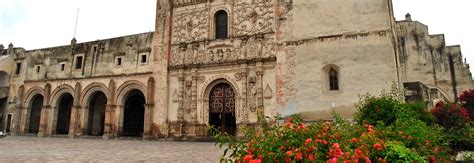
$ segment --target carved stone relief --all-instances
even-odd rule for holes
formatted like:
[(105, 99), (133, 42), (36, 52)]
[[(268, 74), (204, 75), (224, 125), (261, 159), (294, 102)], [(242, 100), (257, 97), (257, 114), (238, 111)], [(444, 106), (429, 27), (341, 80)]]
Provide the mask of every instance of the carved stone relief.
[(264, 98), (267, 99), (271, 99), (273, 96), (273, 91), (268, 83), (264, 91)]
[(183, 13), (178, 14), (174, 16), (173, 23), (173, 41), (172, 41), (174, 44), (188, 42), (204, 40), (207, 36), (208, 26), (208, 15), (207, 10), (201, 10), (199, 11), (195, 11)]
[(175, 89), (173, 95), (173, 102), (179, 102), (179, 96), (178, 91), (179, 90)]
[(276, 55), (274, 37), (263, 38), (263, 36), (258, 37), (251, 37), (240, 40), (234, 40), (233, 42), (229, 42), (217, 44), (213, 44), (214, 42), (207, 44), (203, 42), (199, 43), (185, 44), (175, 45), (171, 47), (171, 67), (177, 66), (188, 65), (198, 65), (207, 64), (222, 63), (235, 62), (245, 60), (263, 59), (270, 58), (275, 58)]
[(252, 77), (249, 77), (248, 90), (248, 104), (250, 111), (255, 112), (257, 108), (257, 93), (256, 78), (254, 76), (250, 76)]
[(190, 81), (186, 81), (185, 84), (184, 101), (184, 107), (186, 111), (186, 113), (190, 114), (189, 113), (191, 112), (192, 104), (192, 89), (191, 91), (192, 82)]
[(274, 9), (272, 0), (256, 0), (256, 1), (237, 3), (234, 8), (235, 12), (234, 17), (235, 15), (234, 27), (236, 35), (252, 35), (256, 34), (261, 33), (271, 32), (273, 27), (274, 16)]

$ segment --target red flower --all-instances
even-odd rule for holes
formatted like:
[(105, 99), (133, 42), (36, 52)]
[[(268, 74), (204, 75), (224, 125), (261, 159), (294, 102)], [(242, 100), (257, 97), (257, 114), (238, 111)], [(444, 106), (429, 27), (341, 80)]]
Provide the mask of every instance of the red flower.
[(351, 142), (356, 143), (357, 143), (357, 139), (356, 138), (353, 138), (352, 137)]
[(294, 153), (291, 151), (287, 151), (285, 154), (289, 157), (292, 157), (290, 156)]
[(310, 161), (314, 161), (314, 157), (311, 153), (310, 155), (309, 153), (308, 158)]
[(304, 129), (305, 127), (305, 126), (302, 122), (299, 127), (300, 129)]
[(251, 160), (251, 163), (262, 163), (262, 160), (260, 159), (254, 159), (256, 160)]
[(365, 160), (366, 163), (371, 163), (371, 160), (367, 157), (365, 157), (366, 162)]
[(295, 157), (295, 160), (300, 160), (304, 157), (302, 157), (302, 153), (300, 152), (298, 152)]
[(312, 142), (312, 138), (309, 138), (305, 140), (305, 143), (308, 144)]
[(331, 159), (330, 162), (331, 163), (337, 163), (337, 158), (335, 157)]
[(252, 155), (246, 155), (244, 158), (244, 162), (251, 161), (253, 157)]

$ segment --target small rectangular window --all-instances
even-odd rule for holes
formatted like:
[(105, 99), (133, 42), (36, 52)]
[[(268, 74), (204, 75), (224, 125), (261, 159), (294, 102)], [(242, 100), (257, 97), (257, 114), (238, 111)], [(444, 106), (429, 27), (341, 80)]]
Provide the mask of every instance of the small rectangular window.
[(116, 64), (117, 66), (121, 66), (122, 64), (122, 58), (117, 58)]
[(60, 65), (60, 71), (65, 71), (65, 65), (66, 64), (62, 63)]
[(16, 63), (16, 67), (15, 72), (16, 75), (20, 74), (21, 68), (21, 63)]
[(147, 63), (147, 55), (141, 55), (141, 63)]
[(36, 73), (39, 73), (41, 69), (41, 66), (36, 66)]
[(76, 63), (75, 68), (77, 69), (81, 69), (82, 67), (83, 57), (82, 56), (78, 56), (76, 59)]

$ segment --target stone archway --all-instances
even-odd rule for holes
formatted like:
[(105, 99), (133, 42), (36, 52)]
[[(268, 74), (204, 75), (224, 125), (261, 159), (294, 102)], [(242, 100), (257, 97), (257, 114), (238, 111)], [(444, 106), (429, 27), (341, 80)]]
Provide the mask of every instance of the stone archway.
[(106, 116), (111, 116), (112, 112), (106, 112), (107, 106), (109, 103), (109, 98), (110, 94), (109, 90), (105, 84), (101, 83), (96, 83), (96, 82), (87, 86), (84, 90), (81, 95), (81, 106), (84, 106), (81, 110), (81, 114), (80, 121), (82, 130), (81, 132), (85, 135), (100, 136), (104, 135), (106, 131)]
[(27, 126), (28, 124), (27, 132), (30, 133), (39, 133), (40, 123), (41, 119), (41, 115), (44, 99), (43, 95), (39, 94), (37, 94), (33, 96), (28, 107)]
[[(114, 121), (115, 125), (118, 126), (118, 135), (123, 136), (140, 137), (147, 138), (150, 136), (151, 132), (152, 117), (151, 106), (153, 106), (151, 100), (152, 94), (146, 89), (154, 87), (152, 85), (146, 86), (139, 81), (133, 80), (124, 83), (117, 89), (115, 99), (117, 106), (116, 113), (115, 117), (117, 121)], [(136, 103), (133, 105), (130, 103)], [(149, 82), (149, 84), (154, 82)]]
[(237, 129), (235, 109), (236, 107), (236, 97), (234, 89), (230, 85), (226, 83), (220, 83), (212, 87), (209, 96), (209, 125), (220, 129), (221, 132), (225, 132), (231, 135), (235, 135)]
[(122, 136), (137, 137), (142, 137), (144, 132), (145, 116), (145, 107), (146, 101), (145, 96), (140, 90), (136, 89), (134, 89), (127, 93), (125, 97), (123, 114), (122, 119), (123, 119), (122, 128)]
[(58, 102), (56, 107), (55, 114), (56, 115), (54, 118), (55, 122), (54, 123), (56, 124), (54, 130), (55, 134), (66, 135), (70, 134), (69, 133), (69, 129), (71, 120), (71, 112), (73, 104), (74, 99), (72, 95), (69, 93), (64, 93), (60, 98), (59, 102)]
[(69, 85), (65, 84), (56, 88), (51, 94), (51, 100), (50, 102), (52, 110), (51, 114), (45, 114), (49, 117), (48, 128), (48, 134), (56, 134), (65, 135), (69, 134), (71, 121), (73, 102), (74, 104), (74, 88)]
[(90, 135), (97, 136), (101, 136), (104, 134), (105, 126), (105, 119), (107, 100), (107, 96), (101, 91), (95, 91), (90, 97), (90, 99), (88, 105), (88, 111), (85, 116), (85, 120), (87, 125), (85, 127), (85, 134)]

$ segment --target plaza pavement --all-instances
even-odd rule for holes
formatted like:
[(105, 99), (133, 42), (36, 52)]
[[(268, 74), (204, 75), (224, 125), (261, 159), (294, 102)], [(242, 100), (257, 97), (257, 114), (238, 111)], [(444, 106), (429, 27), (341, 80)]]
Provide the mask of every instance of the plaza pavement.
[(22, 136), (8, 136), (0, 140), (0, 163), (7, 162), (100, 162), (152, 162), (195, 163), (206, 163), (219, 162), (219, 158), (223, 150), (219, 149), (213, 142), (187, 142), (165, 141), (122, 140), (105, 140), (101, 139), (71, 138), (62, 138), (46, 137), (46, 138)]

